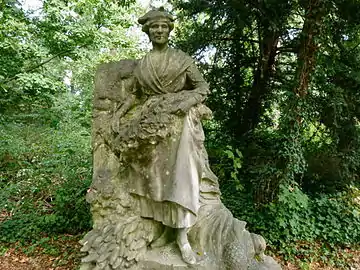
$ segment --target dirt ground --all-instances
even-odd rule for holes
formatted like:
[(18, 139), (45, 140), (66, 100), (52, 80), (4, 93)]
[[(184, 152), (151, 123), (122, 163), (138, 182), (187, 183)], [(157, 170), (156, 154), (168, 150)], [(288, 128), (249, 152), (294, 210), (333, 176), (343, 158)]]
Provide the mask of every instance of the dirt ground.
[(76, 266), (69, 265), (61, 266), (54, 266), (57, 258), (49, 256), (44, 255), (40, 256), (36, 255), (36, 257), (30, 257), (24, 254), (22, 254), (13, 250), (10, 250), (0, 257), (0, 270), (56, 270), (61, 270), (76, 269)]
[(56, 238), (43, 238), (43, 242), (28, 245), (17, 243), (6, 246), (0, 244), (0, 270), (76, 270), (79, 264), (81, 255), (79, 251), (81, 247), (78, 242), (81, 237), (80, 235), (72, 236), (74, 235), (63, 235)]

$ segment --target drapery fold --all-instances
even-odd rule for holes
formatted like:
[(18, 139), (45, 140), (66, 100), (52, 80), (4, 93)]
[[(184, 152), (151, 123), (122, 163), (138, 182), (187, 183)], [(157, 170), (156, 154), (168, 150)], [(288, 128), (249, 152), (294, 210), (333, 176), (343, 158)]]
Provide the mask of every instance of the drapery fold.
[(151, 52), (146, 55), (139, 63), (134, 72), (137, 83), (137, 91), (148, 97), (144, 102), (133, 109), (129, 115), (124, 117), (123, 124), (126, 129), (118, 132), (118, 141), (131, 140), (136, 142), (138, 146), (136, 150), (137, 156), (131, 156), (130, 166), (128, 170), (129, 174), (130, 192), (138, 197), (140, 201), (140, 212), (143, 217), (152, 218), (168, 226), (176, 228), (184, 228), (192, 226), (195, 222), (200, 205), (200, 180), (208, 168), (205, 163), (206, 159), (203, 146), (204, 135), (199, 116), (198, 106), (191, 107), (189, 111), (182, 115), (172, 113), (181, 101), (192, 97), (192, 92), (185, 91), (187, 86), (203, 86), (199, 89), (204, 93), (203, 85), (207, 85), (190, 57), (182, 51), (169, 48), (161, 54), (161, 64), (154, 66)]

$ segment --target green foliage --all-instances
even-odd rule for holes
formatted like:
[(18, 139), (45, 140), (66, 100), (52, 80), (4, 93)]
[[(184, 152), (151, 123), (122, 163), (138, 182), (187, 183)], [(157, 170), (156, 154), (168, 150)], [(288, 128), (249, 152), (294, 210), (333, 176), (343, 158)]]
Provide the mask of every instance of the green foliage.
[[(248, 222), (250, 230), (264, 235), (271, 247), (287, 259), (296, 257), (302, 259), (305, 270), (308, 260), (330, 260), (341, 253), (341, 248), (360, 243), (359, 196), (360, 142), (359, 121), (360, 96), (359, 55), (360, 7), (358, 1), (233, 1), (191, 1), (173, 1), (180, 22), (174, 44), (197, 58), (213, 92), (207, 102), (214, 112), (214, 119), (205, 124), (207, 150), (213, 170), (219, 177), (223, 200), (236, 216)], [(79, 1), (45, 0), (39, 16), (24, 10), (14, 1), (2, 1), (0, 5), (0, 242), (39, 239), (42, 234), (77, 233), (89, 229), (91, 223), (85, 195), (92, 176), (90, 140), (93, 77), (98, 64), (123, 58), (139, 58), (141, 51), (137, 47), (137, 37), (129, 35), (129, 30), (141, 10), (130, 1), (85, 0)], [(48, 245), (50, 238), (43, 238), (29, 247), (29, 252), (41, 245), (47, 252), (55, 255), (59, 252)], [(311, 6), (314, 2), (324, 3), (319, 6)]]
[[(132, 1), (82, 1), (46, 0), (43, 4), (40, 15), (35, 16), (29, 11), (25, 11), (14, 1), (6, 1), (0, 14), (0, 113), (19, 110), (26, 112), (43, 108), (50, 108), (53, 104), (53, 97), (67, 91), (63, 81), (73, 71), (74, 77), (72, 89), (89, 97), (95, 67), (104, 60), (117, 59), (122, 56), (133, 55), (138, 51), (130, 45), (135, 42), (136, 37), (130, 37), (125, 33), (135, 19), (130, 16), (140, 10), (136, 7), (131, 5)], [(129, 48), (126, 52), (119, 49)], [(83, 86), (86, 78), (86, 87)], [(78, 63), (82, 63), (81, 69)]]
[[(336, 192), (340, 186), (343, 191), (350, 184), (358, 182), (357, 172), (359, 167), (358, 156), (359, 149), (358, 112), (360, 101), (358, 93), (360, 76), (356, 67), (359, 65), (359, 25), (358, 12), (350, 11), (349, 6), (360, 11), (359, 2), (343, 0), (323, 2), (302, 1), (259, 1), (255, 3), (248, 1), (239, 2), (229, 1), (209, 3), (194, 1), (174, 1), (182, 27), (177, 32), (176, 45), (192, 54), (201, 61), (201, 65), (212, 90), (208, 103), (213, 110), (217, 128), (211, 131), (211, 140), (222, 140), (227, 137), (226, 143), (241, 151), (244, 157), (243, 167), (241, 171), (241, 182), (255, 194), (255, 203), (269, 203), (277, 198), (280, 184), (296, 182), (309, 193)], [(338, 164), (333, 170), (325, 168), (319, 164), (337, 160)], [(319, 135), (317, 141), (307, 136), (311, 126)], [(211, 155), (222, 152), (215, 149), (210, 151), (210, 157), (221, 165), (221, 159)], [(225, 145), (212, 145), (216, 148), (223, 149)]]
[(90, 141), (93, 80), (96, 68), (101, 63), (130, 57), (137, 58), (140, 52), (134, 45), (137, 41), (137, 37), (128, 35), (128, 29), (133, 23), (135, 14), (141, 10), (130, 1), (77, 1), (45, 0), (40, 12), (24, 11), (16, 1), (6, 1), (1, 3), (0, 22), (0, 163), (1, 170), (0, 177), (0, 241), (9, 242), (39, 239), (43, 234), (54, 235), (61, 233), (78, 233), (89, 229), (91, 225), (90, 209), (85, 200), (85, 195), (90, 184), (92, 176), (91, 148)]
[[(360, 208), (359, 199), (360, 193), (359, 188), (352, 186), (348, 187), (345, 191), (319, 195), (316, 191), (309, 194), (304, 193), (298, 183), (286, 184), (281, 184), (273, 202), (266, 204), (257, 204), (255, 198), (259, 198), (258, 194), (249, 192), (253, 184), (245, 183), (245, 188), (242, 192), (236, 191), (236, 184), (227, 176), (226, 180), (221, 180), (222, 194), (222, 200), (238, 219), (247, 221), (249, 230), (263, 235), (270, 246), (271, 250), (282, 256), (284, 260), (295, 260), (298, 265), (316, 261), (321, 261), (327, 264), (333, 264), (343, 267), (347, 259), (345, 249), (350, 248), (356, 248), (360, 241)], [(277, 147), (282, 147), (281, 143), (276, 144), (275, 137), (268, 134), (270, 146), (264, 141), (254, 141), (246, 148), (256, 152), (258, 156), (252, 155), (255, 160), (243, 160), (244, 165), (249, 162), (253, 171), (239, 170), (241, 180), (249, 175), (260, 175), (259, 179), (254, 177), (253, 182), (259, 181), (262, 186), (266, 183), (273, 183), (274, 181), (265, 182), (267, 177), (282, 177), (281, 158), (271, 154), (270, 149), (277, 153)], [(227, 173), (238, 169), (233, 164), (227, 163), (234, 168), (221, 166), (227, 170), (220, 177), (225, 177)], [(330, 172), (337, 168), (327, 162)], [(261, 138), (267, 138), (262, 133)], [(219, 165), (213, 168), (219, 170)], [(234, 155), (227, 153), (230, 158)], [(323, 190), (319, 186), (317, 190)], [(328, 182), (331, 184), (331, 177)], [(331, 176), (331, 172), (326, 175)]]
[(46, 0), (38, 14), (23, 9), (14, 1), (1, 2), (0, 23), (0, 163), (1, 170), (0, 177), (0, 241), (9, 242), (38, 239), (43, 234), (78, 233), (89, 229), (91, 225), (90, 210), (85, 200), (85, 195), (91, 181), (92, 171), (90, 138), (93, 79), (96, 68), (100, 63), (129, 57), (137, 59), (139, 51), (134, 45), (137, 41), (137, 37), (128, 35), (128, 29), (133, 23), (134, 19), (133, 15), (141, 10), (130, 1), (76, 1)]
[(360, 220), (359, 189), (353, 187), (348, 193), (344, 192), (331, 195), (324, 195), (317, 198), (311, 197), (302, 192), (296, 183), (292, 185), (280, 185), (279, 197), (277, 201), (260, 207), (254, 207), (251, 202), (251, 196), (244, 194), (239, 198), (231, 198), (229, 194), (224, 195), (225, 201), (233, 211), (237, 217), (247, 221), (250, 230), (258, 233), (264, 236), (272, 249), (276, 249), (278, 254), (282, 256), (286, 260), (297, 258), (304, 262), (319, 261), (323, 261), (328, 264), (331, 261), (337, 264), (341, 264), (345, 258), (341, 256), (337, 257), (343, 248), (355, 247), (360, 241)]
[(232, 165), (233, 171), (230, 172), (230, 178), (233, 182), (234, 181), (236, 189), (241, 191), (242, 190), (244, 189), (243, 185), (240, 183), (239, 174), (239, 169), (241, 169), (242, 165), (242, 157), (243, 157), (240, 151), (237, 148), (233, 153), (233, 150), (231, 146), (227, 146), (227, 150), (223, 151), (232, 162)]
[(1, 177), (0, 208), (7, 217), (0, 223), (1, 241), (14, 241), (22, 239), (33, 239), (39, 237), (41, 233), (57, 233), (61, 232), (74, 233), (90, 228), (90, 217), (89, 208), (85, 200), (85, 194), (91, 180), (90, 137), (89, 130), (73, 123), (61, 122), (58, 129), (50, 128), (33, 124), (12, 123), (2, 124), (0, 136), (1, 140), (0, 149), (1, 154), (0, 163), (2, 170)]
[[(214, 120), (205, 126), (209, 156), (213, 170), (219, 176), (223, 201), (237, 217), (248, 222), (249, 229), (265, 236), (271, 247), (287, 259), (296, 257), (302, 260), (325, 260), (329, 263), (333, 258), (340, 262), (342, 247), (359, 244), (359, 204), (354, 202), (355, 187), (359, 187), (360, 152), (359, 111), (359, 55), (360, 7), (358, 1), (245, 1), (202, 2), (191, 1), (174, 1), (182, 27), (177, 32), (176, 45), (190, 53), (200, 60), (200, 65), (213, 92), (207, 102), (210, 108), (214, 110)], [(235, 161), (238, 157), (233, 149), (238, 149), (242, 155), (240, 169)], [(244, 190), (237, 189), (239, 182)]]

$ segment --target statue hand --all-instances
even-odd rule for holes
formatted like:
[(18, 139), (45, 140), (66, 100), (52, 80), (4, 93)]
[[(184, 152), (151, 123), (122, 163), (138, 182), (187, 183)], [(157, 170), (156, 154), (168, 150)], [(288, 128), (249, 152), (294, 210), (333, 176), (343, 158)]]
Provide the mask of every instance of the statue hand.
[(123, 103), (117, 104), (115, 109), (114, 110), (112, 118), (113, 121), (112, 126), (113, 131), (118, 132), (118, 131), (120, 127), (120, 120), (129, 110), (135, 103), (136, 105), (136, 96), (132, 94), (130, 94)]
[(177, 114), (183, 115), (187, 113), (191, 108), (202, 102), (204, 98), (203, 97), (201, 94), (195, 93), (188, 91), (183, 91), (183, 98), (173, 107), (175, 108), (174, 112)]
[(179, 115), (185, 115), (194, 105), (186, 101), (181, 101), (183, 102), (179, 103), (175, 109), (175, 113)]

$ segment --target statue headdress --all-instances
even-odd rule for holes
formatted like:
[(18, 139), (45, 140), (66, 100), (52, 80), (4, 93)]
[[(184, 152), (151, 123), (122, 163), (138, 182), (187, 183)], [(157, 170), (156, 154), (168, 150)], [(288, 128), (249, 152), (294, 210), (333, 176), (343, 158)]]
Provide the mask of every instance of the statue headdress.
[(154, 9), (149, 11), (144, 15), (138, 19), (138, 21), (142, 26), (142, 31), (146, 33), (148, 33), (150, 25), (155, 21), (162, 20), (163, 20), (169, 25), (170, 31), (173, 30), (174, 26), (174, 17), (169, 13), (165, 11), (164, 7), (159, 7), (158, 9)]

